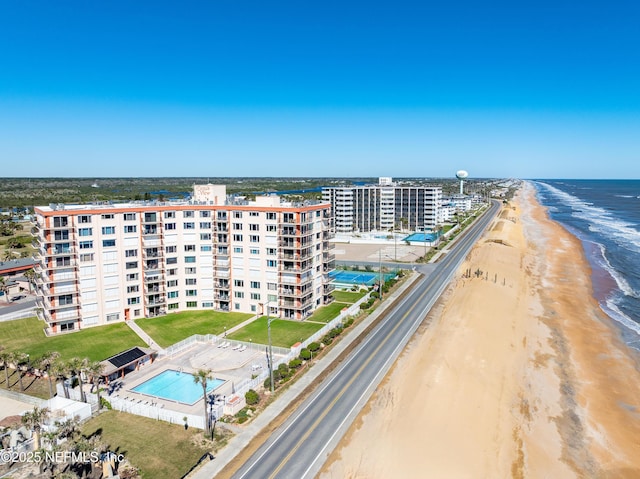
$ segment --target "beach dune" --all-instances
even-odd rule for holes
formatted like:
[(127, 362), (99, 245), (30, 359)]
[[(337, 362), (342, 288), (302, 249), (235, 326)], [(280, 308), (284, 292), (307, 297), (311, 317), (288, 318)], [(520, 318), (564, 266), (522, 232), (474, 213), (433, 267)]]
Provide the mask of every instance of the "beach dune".
[(513, 202), (503, 210), (467, 258), (447, 292), (433, 310), (322, 469), (319, 478), (584, 478), (640, 478), (640, 375), (637, 358), (618, 338), (617, 331), (592, 298), (590, 272), (579, 241), (547, 216), (545, 210), (536, 201), (533, 187), (525, 183)]

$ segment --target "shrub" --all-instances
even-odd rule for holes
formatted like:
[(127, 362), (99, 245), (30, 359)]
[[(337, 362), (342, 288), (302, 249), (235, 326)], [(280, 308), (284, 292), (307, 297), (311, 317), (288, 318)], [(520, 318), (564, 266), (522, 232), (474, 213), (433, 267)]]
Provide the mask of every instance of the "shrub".
[(370, 294), (370, 298), (374, 298), (375, 299), (379, 298), (379, 296), (380, 296), (378, 292), (375, 291)]
[(369, 308), (371, 306), (368, 302), (365, 302), (361, 303), (360, 306), (359, 306), (361, 310), (365, 310)]
[(320, 348), (320, 344), (316, 342), (311, 342), (307, 347), (308, 350), (312, 352), (318, 351)]
[(331, 344), (333, 339), (327, 333), (322, 339), (322, 343), (326, 345), (330, 345)]
[(311, 353), (307, 348), (303, 348), (300, 352), (300, 356), (299, 354), (300, 359), (304, 360), (308, 360), (311, 359)]
[(252, 389), (249, 389), (245, 394), (245, 398), (247, 405), (253, 405), (257, 404), (260, 400), (260, 397), (256, 391)]
[(100, 404), (101, 408), (104, 408), (110, 410), (112, 409), (112, 405), (111, 404), (108, 400), (101, 396), (100, 399)]
[(354, 318), (353, 317), (349, 317), (344, 323), (344, 327), (346, 328), (351, 326), (354, 322)]
[(289, 368), (291, 369), (295, 369), (299, 368), (302, 364), (302, 362), (301, 360), (296, 358), (297, 359), (292, 359), (289, 363)]
[(282, 363), (277, 366), (278, 371), (283, 378), (288, 376), (289, 374), (289, 367), (287, 364), (283, 363)]

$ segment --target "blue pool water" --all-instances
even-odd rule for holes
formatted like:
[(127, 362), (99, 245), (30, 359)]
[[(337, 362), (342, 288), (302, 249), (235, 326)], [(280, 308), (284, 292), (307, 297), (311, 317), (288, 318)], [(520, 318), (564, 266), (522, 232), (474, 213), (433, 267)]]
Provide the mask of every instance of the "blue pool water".
[(430, 233), (416, 232), (404, 238), (403, 241), (427, 242), (432, 242), (436, 240), (437, 236), (436, 234)]
[[(166, 370), (132, 389), (133, 391), (144, 394), (191, 405), (201, 399), (203, 394), (201, 385), (194, 383), (193, 376), (190, 374), (173, 370)], [(207, 392), (211, 392), (226, 381), (216, 378), (208, 381), (207, 388)]]
[[(345, 284), (364, 284), (370, 286), (377, 282), (379, 278), (379, 274), (375, 272), (343, 271), (345, 270), (334, 270), (329, 273), (330, 278), (336, 283)], [(385, 281), (395, 277), (395, 273), (387, 273), (383, 275)]]

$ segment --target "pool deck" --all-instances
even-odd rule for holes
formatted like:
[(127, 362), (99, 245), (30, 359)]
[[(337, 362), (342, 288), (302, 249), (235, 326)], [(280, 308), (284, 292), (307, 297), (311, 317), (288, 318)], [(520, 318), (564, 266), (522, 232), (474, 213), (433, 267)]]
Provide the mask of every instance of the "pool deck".
[[(191, 374), (199, 369), (211, 369), (213, 377), (226, 381), (215, 390), (215, 394), (232, 395), (235, 391), (235, 384), (247, 379), (257, 372), (252, 368), (267, 368), (265, 346), (260, 344), (254, 344), (245, 351), (232, 350), (234, 342), (229, 340), (230, 346), (225, 349), (209, 344), (199, 343), (185, 351), (172, 357), (166, 356), (142, 367), (138, 370), (127, 374), (124, 380), (118, 380), (116, 390), (111, 394), (134, 401), (150, 401), (155, 404), (161, 405), (166, 409), (188, 414), (202, 414), (201, 400), (191, 405), (131, 391), (137, 386), (166, 370), (176, 370)], [(274, 351), (274, 364), (278, 364), (280, 357)], [(107, 400), (111, 395), (106, 395)]]
[(379, 244), (341, 243), (336, 242), (334, 252), (337, 260), (344, 261), (377, 261), (381, 258), (383, 262), (387, 262), (391, 259), (396, 259), (400, 262), (412, 263), (425, 254), (425, 246), (409, 245), (403, 242)]

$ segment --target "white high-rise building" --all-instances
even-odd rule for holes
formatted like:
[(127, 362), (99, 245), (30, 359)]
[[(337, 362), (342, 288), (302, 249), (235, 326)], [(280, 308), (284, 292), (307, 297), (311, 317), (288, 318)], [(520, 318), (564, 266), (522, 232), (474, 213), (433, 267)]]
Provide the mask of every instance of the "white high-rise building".
[(266, 303), (272, 316), (302, 320), (320, 306), (329, 302), (332, 289), (328, 274), (334, 267), (335, 259), (331, 239), (333, 223), (329, 204), (320, 202), (299, 204), (283, 202), (278, 196), (259, 197), (253, 202), (227, 199), (225, 187), (220, 185), (195, 185), (192, 200), (164, 202), (138, 202), (123, 204), (52, 205), (36, 208), (36, 235), (39, 242), (39, 262), (37, 274), (39, 316), (47, 323), (47, 334), (52, 334), (141, 317), (150, 317), (170, 312), (200, 309), (266, 314)]
[(347, 234), (356, 232), (387, 231), (394, 229), (401, 229), (407, 231), (428, 230), (434, 228), (438, 224), (440, 216), (438, 212), (442, 198), (442, 191), (440, 187), (432, 186), (412, 186), (395, 184), (391, 177), (381, 177), (377, 185), (361, 185), (323, 188), (323, 201), (331, 203), (332, 215), (335, 219), (335, 228), (337, 234)]

